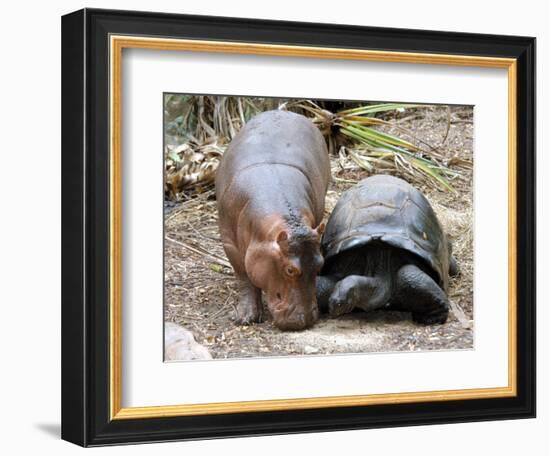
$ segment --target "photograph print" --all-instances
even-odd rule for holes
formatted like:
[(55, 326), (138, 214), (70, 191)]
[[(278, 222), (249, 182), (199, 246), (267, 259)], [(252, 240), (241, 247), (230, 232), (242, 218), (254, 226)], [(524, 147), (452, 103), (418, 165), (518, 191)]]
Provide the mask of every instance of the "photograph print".
[(474, 331), (473, 261), (473, 220), (474, 106), (409, 104), (392, 101), (366, 101), (268, 98), (239, 96), (163, 93), (164, 163), (164, 360), (169, 362), (279, 356), (305, 356), (473, 349)]

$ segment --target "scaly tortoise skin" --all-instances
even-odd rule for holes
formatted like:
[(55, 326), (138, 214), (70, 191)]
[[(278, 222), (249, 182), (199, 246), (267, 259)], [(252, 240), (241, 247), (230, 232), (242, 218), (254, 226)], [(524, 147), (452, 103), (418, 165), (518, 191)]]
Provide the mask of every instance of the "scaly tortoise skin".
[(322, 248), (325, 264), (318, 280), (318, 300), (321, 310), (336, 316), (349, 312), (355, 308), (370, 310), (381, 308), (411, 311), (415, 321), (427, 324), (446, 322), (448, 312), (447, 294), (450, 275), (458, 273), (456, 262), (452, 256), (451, 245), (429, 202), (421, 192), (403, 180), (389, 175), (377, 175), (363, 180), (342, 195), (328, 221), (322, 240)]

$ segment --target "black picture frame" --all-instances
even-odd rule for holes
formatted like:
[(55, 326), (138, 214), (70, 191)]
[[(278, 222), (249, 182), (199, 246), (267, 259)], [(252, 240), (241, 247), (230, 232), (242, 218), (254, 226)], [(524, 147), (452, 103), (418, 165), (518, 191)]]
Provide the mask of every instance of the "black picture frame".
[[(87, 9), (65, 15), (62, 20), (62, 438), (79, 445), (90, 446), (174, 440), (342, 430), (535, 417), (535, 74), (535, 39), (528, 37), (488, 35), (215, 17)], [(517, 58), (517, 182), (517, 233), (517, 393), (515, 397), (323, 408), (160, 418), (114, 420), (110, 419), (109, 277), (109, 38), (112, 34), (162, 37), (390, 51)]]

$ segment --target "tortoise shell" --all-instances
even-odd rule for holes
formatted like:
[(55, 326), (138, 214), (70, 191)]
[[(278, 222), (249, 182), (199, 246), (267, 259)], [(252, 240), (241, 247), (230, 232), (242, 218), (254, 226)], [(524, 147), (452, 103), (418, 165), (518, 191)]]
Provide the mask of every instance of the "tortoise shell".
[(329, 218), (322, 240), (322, 249), (326, 265), (339, 253), (376, 242), (383, 242), (396, 248), (403, 249), (417, 256), (436, 273), (441, 287), (446, 291), (448, 290), (450, 253), (447, 238), (430, 203), (422, 193), (404, 180), (388, 175), (377, 175), (362, 180), (354, 187), (343, 193)]

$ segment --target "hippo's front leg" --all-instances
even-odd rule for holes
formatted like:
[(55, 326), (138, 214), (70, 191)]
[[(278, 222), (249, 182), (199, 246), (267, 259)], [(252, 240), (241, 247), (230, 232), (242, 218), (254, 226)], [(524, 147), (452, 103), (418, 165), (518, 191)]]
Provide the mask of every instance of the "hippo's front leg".
[(236, 308), (236, 314), (235, 323), (247, 325), (252, 323), (261, 321), (263, 307), (261, 297), (261, 290), (253, 285), (250, 281), (246, 272), (241, 252), (235, 246), (232, 242), (224, 242), (223, 246), (228, 258), (233, 266), (235, 274), (239, 281), (239, 293), (238, 302)]
[(262, 318), (262, 311), (263, 309), (261, 297), (261, 289), (256, 287), (247, 279), (240, 279), (240, 287), (239, 300), (237, 304), (237, 312), (236, 323), (247, 325), (256, 322), (260, 322)]

